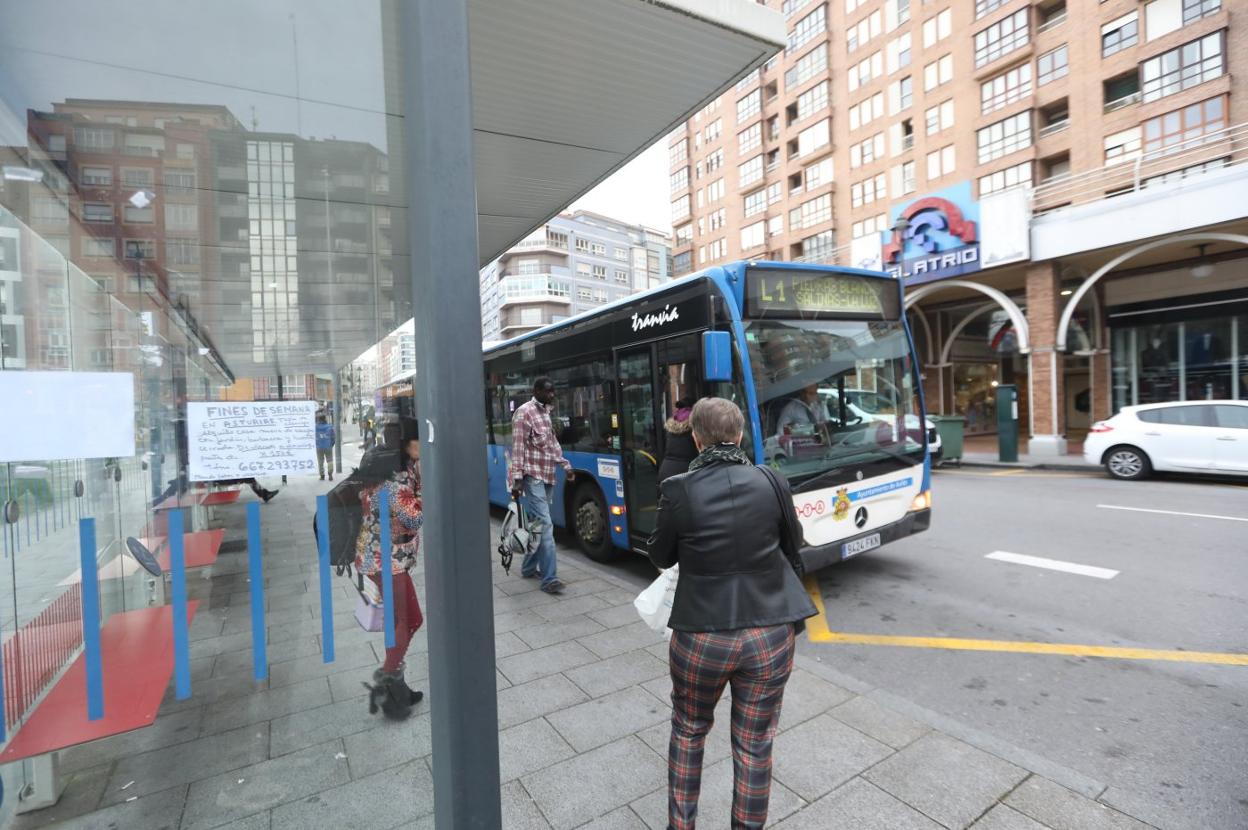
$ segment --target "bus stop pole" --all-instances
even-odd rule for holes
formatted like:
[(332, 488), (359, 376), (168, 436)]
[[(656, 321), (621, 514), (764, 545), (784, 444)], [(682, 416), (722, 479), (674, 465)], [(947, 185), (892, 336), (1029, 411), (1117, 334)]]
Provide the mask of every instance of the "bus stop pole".
[(435, 822), (438, 830), (501, 827), (496, 681), (486, 459), (478, 247), (467, 0), (400, 0), (406, 177), (417, 371), (415, 389), (421, 441), (424, 507)]

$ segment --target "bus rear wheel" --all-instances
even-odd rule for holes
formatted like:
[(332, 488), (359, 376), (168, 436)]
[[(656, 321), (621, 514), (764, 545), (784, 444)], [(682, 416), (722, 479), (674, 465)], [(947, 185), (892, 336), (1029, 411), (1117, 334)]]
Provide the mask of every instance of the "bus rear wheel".
[(590, 483), (580, 484), (574, 493), (572, 503), (572, 527), (581, 548), (588, 557), (597, 562), (610, 562), (618, 556), (611, 540), (607, 507), (598, 487)]

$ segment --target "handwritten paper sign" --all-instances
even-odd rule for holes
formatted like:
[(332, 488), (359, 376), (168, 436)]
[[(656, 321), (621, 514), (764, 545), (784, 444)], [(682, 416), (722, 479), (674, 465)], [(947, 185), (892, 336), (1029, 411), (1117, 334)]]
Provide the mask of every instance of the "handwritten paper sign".
[(134, 375), (128, 372), (0, 371), (0, 463), (88, 458), (133, 457), (136, 451), (135, 426)]
[(312, 474), (316, 472), (315, 430), (314, 416), (318, 405), (314, 401), (298, 402), (188, 402), (189, 477), (193, 482), (268, 476)]

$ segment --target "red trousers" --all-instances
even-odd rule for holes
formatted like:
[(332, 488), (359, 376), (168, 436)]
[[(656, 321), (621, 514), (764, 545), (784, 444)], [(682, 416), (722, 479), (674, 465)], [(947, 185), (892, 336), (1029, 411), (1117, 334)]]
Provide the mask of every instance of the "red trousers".
[[(402, 666), (413, 635), (419, 630), (423, 623), (423, 617), (421, 609), (410, 574), (405, 572), (392, 575), (394, 611), (395, 646), (387, 649), (382, 669), (387, 672), (396, 672)], [(378, 572), (369, 576), (377, 585), (382, 591), (381, 577)]]

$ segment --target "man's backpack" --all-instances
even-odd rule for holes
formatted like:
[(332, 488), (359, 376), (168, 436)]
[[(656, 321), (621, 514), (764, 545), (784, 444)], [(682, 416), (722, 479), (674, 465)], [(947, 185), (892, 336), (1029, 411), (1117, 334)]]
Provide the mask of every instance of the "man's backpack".
[[(363, 520), (360, 498), (361, 483), (352, 476), (339, 483), (327, 494), (329, 519), (328, 528), (330, 563), (340, 576), (349, 571), (355, 560), (357, 541)], [(319, 545), (319, 527), (314, 516), (313, 528)]]

